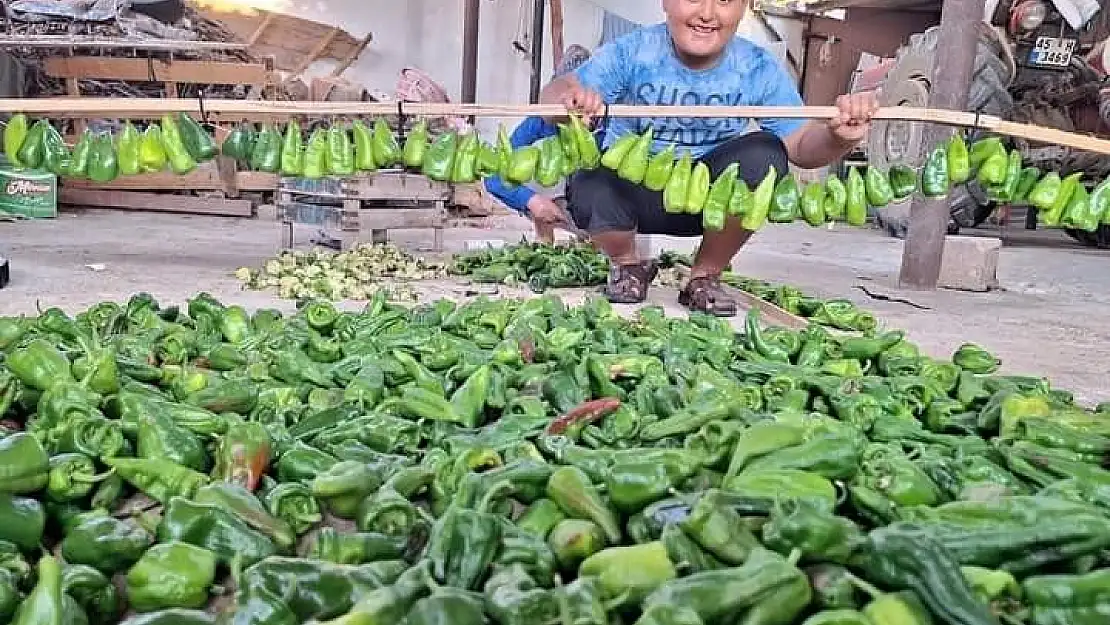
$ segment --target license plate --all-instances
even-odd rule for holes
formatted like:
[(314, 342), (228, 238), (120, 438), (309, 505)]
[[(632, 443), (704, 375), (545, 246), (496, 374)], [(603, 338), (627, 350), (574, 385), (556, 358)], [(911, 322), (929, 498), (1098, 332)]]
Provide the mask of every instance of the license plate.
[(1075, 39), (1071, 39), (1051, 37), (1038, 37), (1029, 54), (1029, 64), (1040, 66), (1061, 67), (1068, 67), (1077, 42)]

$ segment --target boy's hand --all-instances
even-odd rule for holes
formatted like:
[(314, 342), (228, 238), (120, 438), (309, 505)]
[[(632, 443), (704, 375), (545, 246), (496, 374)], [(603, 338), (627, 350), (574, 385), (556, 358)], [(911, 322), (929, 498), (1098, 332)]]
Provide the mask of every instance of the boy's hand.
[(583, 123), (588, 126), (593, 118), (601, 115), (604, 110), (604, 102), (600, 94), (575, 83), (567, 87), (560, 100), (570, 114), (577, 113), (582, 117)]
[(827, 125), (831, 133), (839, 140), (845, 144), (856, 144), (864, 138), (869, 130), (872, 117), (879, 108), (877, 92), (871, 91), (838, 96), (835, 105), (839, 110), (839, 116), (828, 120)]
[(552, 226), (557, 226), (566, 224), (567, 219), (563, 210), (550, 198), (537, 194), (532, 197), (527, 203), (527, 209), (532, 220), (537, 224)]

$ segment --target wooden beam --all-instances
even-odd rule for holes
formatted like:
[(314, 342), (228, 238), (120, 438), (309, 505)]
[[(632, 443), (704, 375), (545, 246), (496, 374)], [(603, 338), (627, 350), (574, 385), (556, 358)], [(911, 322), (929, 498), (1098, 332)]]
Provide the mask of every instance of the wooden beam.
[(253, 204), (249, 200), (206, 198), (182, 195), (135, 192), (115, 190), (87, 189), (64, 188), (60, 190), (59, 203), (89, 207), (113, 208), (175, 213), (184, 213), (241, 217), (251, 217), (253, 213)]
[[(944, 0), (929, 93), (929, 105), (931, 109), (964, 110), (967, 105), (978, 41), (978, 28), (983, 12), (983, 0)], [(948, 198), (930, 199), (919, 195), (912, 202), (899, 275), (899, 285), (905, 288), (932, 290), (936, 288), (939, 280), (945, 240), (950, 214)], [(922, 149), (927, 150), (944, 143), (952, 134), (951, 128), (931, 124), (925, 128), (922, 139)]]
[(564, 23), (564, 17), (562, 0), (549, 0), (550, 11), (551, 15), (551, 27), (550, 25), (553, 54), (553, 67), (557, 70), (562, 63), (565, 52)]
[(368, 33), (351, 52), (342, 59), (333, 69), (330, 74), (333, 77), (339, 77), (361, 54), (372, 40), (372, 34)]
[(302, 73), (314, 62), (320, 57), (336, 37), (344, 31), (336, 27), (332, 27), (328, 32), (317, 44), (302, 60), (291, 72), (291, 76), (296, 76)]
[(255, 31), (251, 34), (246, 45), (251, 46), (255, 45), (264, 33), (269, 27), (275, 19), (275, 13), (271, 12), (268, 12), (264, 18), (259, 24)]
[(83, 79), (168, 82), (206, 84), (266, 84), (270, 79), (264, 63), (239, 63), (207, 61), (117, 58), (111, 57), (49, 57), (44, 64), (44, 71), (49, 76), (65, 79)]
[(40, 35), (31, 37), (21, 36), (0, 36), (0, 48), (60, 48), (64, 49), (83, 48), (155, 50), (168, 51), (223, 51), (245, 50), (249, 47), (247, 43), (235, 42), (147, 39), (131, 39), (60, 35)]

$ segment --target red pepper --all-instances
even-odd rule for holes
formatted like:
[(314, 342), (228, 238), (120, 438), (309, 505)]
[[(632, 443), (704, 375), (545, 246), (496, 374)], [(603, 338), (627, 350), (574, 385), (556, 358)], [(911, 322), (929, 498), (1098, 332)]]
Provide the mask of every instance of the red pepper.
[(257, 487), (271, 460), (272, 445), (268, 431), (258, 422), (242, 422), (232, 424), (225, 435), (220, 440), (214, 477), (219, 480), (237, 484), (253, 492)]
[(535, 352), (535, 344), (533, 340), (528, 338), (523, 338), (518, 341), (518, 347), (523, 361), (530, 364), (534, 362)]
[(563, 416), (554, 419), (545, 430), (546, 435), (556, 435), (561, 434), (571, 427), (577, 425), (584, 425), (595, 421), (616, 411), (621, 406), (621, 401), (613, 396), (599, 399), (587, 401), (566, 412)]

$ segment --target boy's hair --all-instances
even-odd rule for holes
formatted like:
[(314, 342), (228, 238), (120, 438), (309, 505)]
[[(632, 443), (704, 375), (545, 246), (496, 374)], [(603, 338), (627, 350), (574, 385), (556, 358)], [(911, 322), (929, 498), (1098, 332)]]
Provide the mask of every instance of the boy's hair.
[(557, 78), (566, 74), (573, 72), (588, 61), (591, 55), (590, 51), (578, 44), (571, 44), (565, 51), (561, 63), (555, 68), (554, 77)]

